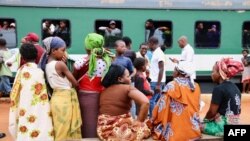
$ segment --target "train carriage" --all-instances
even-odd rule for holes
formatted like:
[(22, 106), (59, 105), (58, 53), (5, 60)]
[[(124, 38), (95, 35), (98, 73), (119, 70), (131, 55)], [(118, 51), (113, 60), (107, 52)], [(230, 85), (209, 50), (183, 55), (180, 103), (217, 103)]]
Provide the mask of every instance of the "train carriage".
[[(109, 21), (114, 20), (121, 31), (121, 36), (128, 36), (133, 40), (132, 49), (138, 51), (140, 43), (145, 42), (146, 31), (145, 24), (148, 19), (152, 19), (155, 23), (156, 28), (163, 26), (167, 27), (169, 31), (169, 36), (163, 44), (165, 51), (167, 62), (166, 67), (168, 76), (170, 77), (175, 65), (167, 58), (172, 57), (178, 58), (180, 54), (181, 50), (178, 46), (177, 40), (182, 35), (186, 35), (191, 45), (195, 51), (195, 59), (197, 74), (197, 81), (209, 78), (213, 64), (222, 57), (231, 57), (240, 60), (242, 56), (241, 53), (242, 49), (250, 47), (250, 0), (180, 0), (176, 1), (170, 0), (146, 0), (142, 1), (138, 0), (76, 0), (69, 1), (65, 0), (38, 1), (28, 0), (0, 0), (0, 36), (7, 39), (9, 48), (14, 49), (18, 48), (20, 40), (29, 32), (34, 32), (43, 37), (43, 24), (47, 19), (56, 26), (62, 21), (66, 21), (69, 35), (68, 51), (71, 58), (75, 59), (85, 54), (83, 47), (83, 40), (86, 35), (91, 32), (100, 32), (98, 26), (108, 26)], [(206, 30), (205, 41), (201, 44), (196, 32), (197, 28), (201, 22)], [(211, 35), (208, 34), (216, 26), (218, 34), (214, 40), (215, 44), (209, 43), (208, 39)], [(1, 30), (5, 21), (15, 24), (15, 30), (9, 31)], [(236, 81), (240, 83), (240, 75)], [(111, 48), (112, 51), (112, 46), (106, 46)]]

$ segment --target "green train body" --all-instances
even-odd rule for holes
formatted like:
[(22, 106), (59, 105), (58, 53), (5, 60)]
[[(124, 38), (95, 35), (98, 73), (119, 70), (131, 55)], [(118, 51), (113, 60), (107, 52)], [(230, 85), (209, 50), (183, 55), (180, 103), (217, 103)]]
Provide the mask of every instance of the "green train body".
[[(139, 45), (143, 42), (145, 42), (145, 23), (147, 19), (151, 19), (159, 21), (169, 21), (172, 25), (172, 45), (168, 48), (165, 51), (167, 63), (166, 62), (167, 74), (170, 77), (175, 65), (167, 58), (172, 57), (180, 57), (181, 50), (178, 46), (177, 40), (182, 35), (187, 35), (190, 45), (194, 47), (196, 67), (198, 78), (204, 76), (210, 76), (211, 70), (214, 63), (222, 57), (231, 57), (240, 60), (242, 56), (241, 52), (243, 48), (242, 41), (243, 24), (250, 21), (250, 11), (246, 10), (242, 11), (232, 10), (203, 10), (181, 9), (165, 9), (121, 8), (97, 8), (69, 7), (36, 7), (14, 6), (0, 6), (0, 18), (9, 18), (14, 19), (16, 23), (17, 47), (18, 49), (20, 40), (29, 32), (34, 32), (41, 36), (42, 32), (42, 23), (44, 19), (65, 19), (70, 21), (70, 31), (71, 43), (68, 52), (72, 58), (77, 58), (85, 53), (83, 41), (87, 33), (96, 32), (95, 25), (96, 20), (110, 20), (112, 19), (121, 21), (122, 32), (123, 36), (128, 36), (133, 40), (132, 48), (134, 51), (138, 51)], [(195, 47), (194, 39), (195, 37), (195, 25), (197, 21), (215, 21), (220, 23), (220, 43), (219, 47), (213, 48), (207, 47), (201, 48)]]

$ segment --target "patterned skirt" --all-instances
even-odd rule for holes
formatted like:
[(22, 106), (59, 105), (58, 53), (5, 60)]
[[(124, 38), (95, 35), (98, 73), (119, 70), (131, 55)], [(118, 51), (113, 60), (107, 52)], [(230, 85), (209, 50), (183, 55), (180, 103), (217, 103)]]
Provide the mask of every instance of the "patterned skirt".
[(104, 141), (109, 140), (116, 141), (123, 140), (130, 141), (135, 140), (139, 141), (148, 138), (150, 135), (150, 130), (145, 123), (143, 123), (133, 120), (130, 114), (126, 114), (115, 116), (106, 115), (102, 114), (103, 115), (99, 115), (98, 119), (97, 132), (100, 139)]

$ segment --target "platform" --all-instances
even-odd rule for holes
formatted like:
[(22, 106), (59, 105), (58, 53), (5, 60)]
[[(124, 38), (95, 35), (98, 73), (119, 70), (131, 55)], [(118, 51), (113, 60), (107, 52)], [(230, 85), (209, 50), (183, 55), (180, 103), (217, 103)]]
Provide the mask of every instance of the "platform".
[[(5, 98), (1, 98), (0, 101), (0, 132), (2, 132), (6, 133), (6, 137), (1, 139), (0, 140), (1, 141), (12, 141), (12, 140), (9, 133), (8, 132), (8, 124), (9, 108), (10, 104), (6, 102), (9, 100)], [(250, 106), (250, 94), (242, 94), (242, 109), (240, 117), (240, 123), (243, 124), (250, 124), (249, 108)], [(200, 115), (201, 119), (203, 119), (205, 115), (208, 110), (210, 103), (211, 98), (211, 94), (203, 94), (202, 93), (201, 98), (205, 103), (205, 106), (201, 112)], [(206, 135), (203, 134), (201, 141), (222, 141), (223, 139), (218, 137)], [(96, 138), (91, 138), (89, 139), (83, 139), (78, 141), (97, 141), (100, 139)], [(152, 140), (153, 139), (148, 139), (148, 141)]]

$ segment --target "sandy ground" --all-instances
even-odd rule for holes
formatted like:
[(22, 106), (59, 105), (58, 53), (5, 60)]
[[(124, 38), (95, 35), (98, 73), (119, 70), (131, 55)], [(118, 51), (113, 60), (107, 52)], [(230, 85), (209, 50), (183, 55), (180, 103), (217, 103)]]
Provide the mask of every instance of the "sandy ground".
[[(7, 136), (4, 138), (0, 139), (0, 141), (12, 141), (12, 140), (9, 133), (8, 132), (8, 124), (9, 108), (10, 104), (6, 103), (3, 102), (3, 99), (1, 99), (0, 102), (0, 132), (2, 132), (6, 133)], [(250, 94), (242, 94), (242, 112), (240, 117), (241, 119), (241, 124), (250, 124), (250, 110), (248, 109), (250, 106)], [(211, 98), (211, 94), (203, 94), (202, 93), (201, 98), (205, 103), (206, 104), (201, 113), (200, 114), (200, 115), (202, 119), (205, 115), (209, 107), (210, 102)]]

